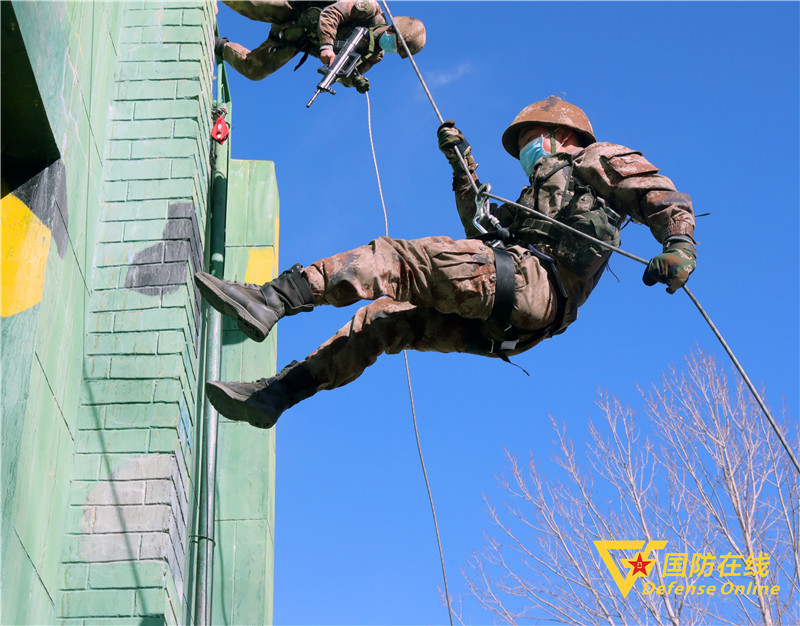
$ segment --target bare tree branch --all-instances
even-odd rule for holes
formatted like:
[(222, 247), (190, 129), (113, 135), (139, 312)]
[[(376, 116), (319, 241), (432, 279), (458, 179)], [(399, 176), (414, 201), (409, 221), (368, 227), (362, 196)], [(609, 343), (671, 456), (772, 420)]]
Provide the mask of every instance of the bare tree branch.
[[(773, 432), (765, 426), (758, 406), (739, 379), (733, 386), (711, 355), (698, 351), (687, 357), (682, 371), (670, 367), (658, 384), (640, 392), (644, 420), (640, 424), (634, 411), (609, 393), (601, 393), (597, 404), (602, 420), (588, 423), (588, 441), (582, 458), (563, 427), (550, 415), (556, 449), (551, 461), (561, 480), (541, 468), (532, 455), (524, 466), (506, 449), (509, 477), (499, 476), (498, 483), (509, 499), (498, 509), (484, 498), (495, 533), (484, 535), (485, 544), (462, 571), (471, 596), (489, 613), (508, 624), (526, 621), (566, 624), (793, 624), (799, 623), (800, 567), (800, 484)], [(597, 540), (666, 540), (667, 547), (644, 557), (655, 562), (648, 574), (624, 597), (594, 545)], [(782, 427), (796, 446), (800, 441), (796, 426), (784, 410)], [(633, 570), (622, 561), (636, 555), (612, 556), (623, 579)], [(666, 556), (685, 558), (682, 571), (667, 571)], [(776, 595), (746, 591), (780, 586)], [(686, 593), (655, 592), (679, 585)], [(715, 593), (689, 593), (713, 585)]]

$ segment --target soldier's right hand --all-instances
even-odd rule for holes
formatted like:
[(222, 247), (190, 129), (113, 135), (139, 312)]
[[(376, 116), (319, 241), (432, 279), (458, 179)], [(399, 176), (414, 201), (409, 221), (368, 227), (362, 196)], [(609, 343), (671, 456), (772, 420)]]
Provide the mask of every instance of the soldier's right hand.
[(459, 164), (459, 160), (456, 151), (456, 147), (466, 159), (471, 153), (471, 147), (462, 133), (454, 126), (454, 120), (442, 122), (437, 131), (438, 144), (439, 148), (447, 158), (450, 163), (454, 165)]
[(320, 51), (320, 59), (326, 66), (331, 66), (335, 60), (336, 56), (332, 49), (324, 49)]

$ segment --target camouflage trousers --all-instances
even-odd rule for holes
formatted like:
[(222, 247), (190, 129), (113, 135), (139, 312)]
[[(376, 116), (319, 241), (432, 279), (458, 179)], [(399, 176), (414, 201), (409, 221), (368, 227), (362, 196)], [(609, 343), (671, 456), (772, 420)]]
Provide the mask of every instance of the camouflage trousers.
[(279, 38), (280, 33), (292, 23), (294, 13), (291, 4), (285, 0), (223, 0), (225, 4), (240, 14), (253, 20), (265, 22), (273, 24), (269, 38), (254, 50), (250, 50), (237, 43), (230, 42), (223, 48), (223, 59), (238, 72), (252, 80), (260, 80), (278, 70), (297, 54), (298, 48)]
[[(381, 237), (362, 247), (318, 261), (302, 270), (311, 287), (317, 305), (347, 306), (361, 300), (376, 300), (359, 310), (349, 323), (304, 360), (318, 385), (318, 390), (340, 387), (354, 380), (383, 353), (394, 354), (406, 349), (424, 351), (489, 353), (474, 348), (484, 340), (502, 340), (504, 330), (489, 320), (495, 297), (496, 274), (493, 249), (478, 240), (453, 240), (447, 237), (431, 237), (413, 240), (403, 240)], [(554, 321), (558, 302), (545, 270), (523, 247), (508, 248), (515, 265), (515, 296), (510, 322), (515, 328), (534, 336)], [(511, 356), (532, 347), (537, 342), (528, 342), (524, 348), (506, 352)]]

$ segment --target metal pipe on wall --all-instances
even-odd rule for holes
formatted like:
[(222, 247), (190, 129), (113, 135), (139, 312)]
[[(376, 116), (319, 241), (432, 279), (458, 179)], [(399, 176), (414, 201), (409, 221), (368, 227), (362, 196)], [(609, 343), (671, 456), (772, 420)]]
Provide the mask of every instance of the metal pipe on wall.
[[(194, 603), (194, 626), (205, 626), (211, 623), (212, 608), (216, 489), (216, 474), (218, 414), (206, 397), (203, 412), (205, 423), (202, 451), (203, 458), (199, 492), (198, 547), (197, 552)], [(210, 274), (223, 278), (225, 254), (225, 231), (228, 173), (230, 158), (230, 142), (214, 143), (215, 155), (211, 186), (210, 218), (211, 222), (209, 242), (210, 250)], [(220, 313), (204, 304), (207, 314), (206, 353), (206, 380), (217, 380), (221, 379), (222, 318)], [(216, 106), (231, 110), (230, 98), (224, 64), (218, 62)]]

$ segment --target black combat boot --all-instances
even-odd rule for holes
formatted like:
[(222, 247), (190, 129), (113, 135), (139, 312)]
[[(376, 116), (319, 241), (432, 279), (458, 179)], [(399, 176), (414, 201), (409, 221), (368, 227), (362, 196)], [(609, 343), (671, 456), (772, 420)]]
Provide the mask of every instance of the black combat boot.
[(215, 53), (218, 58), (223, 58), (223, 51), (225, 44), (229, 43), (229, 39), (225, 37), (215, 37), (214, 48)]
[(202, 295), (213, 308), (235, 320), (242, 331), (250, 338), (256, 341), (263, 341), (277, 321), (283, 317), (311, 310), (314, 305), (314, 298), (309, 284), (301, 272), (302, 268), (301, 264), (296, 264), (273, 280), (261, 286), (222, 280), (204, 272), (195, 273), (195, 282)]
[(210, 402), (220, 414), (231, 420), (244, 421), (259, 428), (271, 428), (286, 409), (311, 396), (317, 391), (317, 384), (305, 364), (301, 362), (294, 361), (273, 377), (248, 383), (208, 381), (205, 386), (206, 394)]

